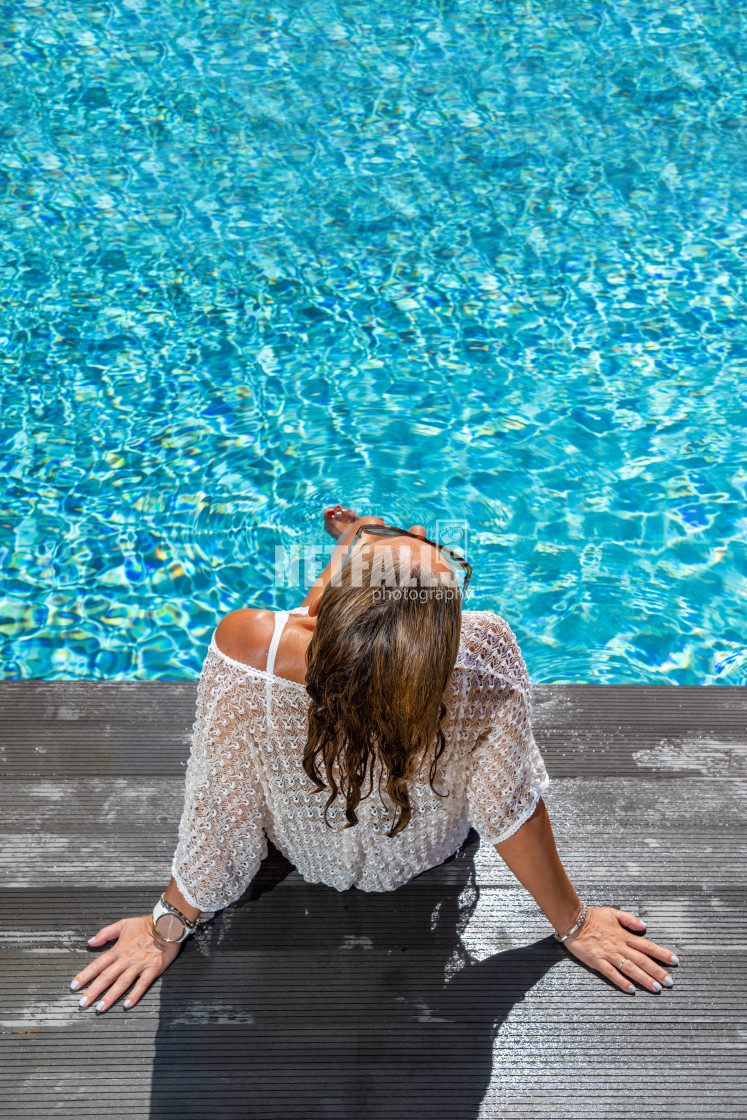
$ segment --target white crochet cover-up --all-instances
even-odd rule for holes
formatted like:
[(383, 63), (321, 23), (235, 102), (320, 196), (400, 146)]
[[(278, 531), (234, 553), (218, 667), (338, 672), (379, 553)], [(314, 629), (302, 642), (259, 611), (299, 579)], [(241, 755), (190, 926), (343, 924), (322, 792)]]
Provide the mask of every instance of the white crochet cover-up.
[[(233, 660), (217, 648), (214, 634), (199, 679), (196, 715), (186, 777), (185, 800), (172, 867), (179, 890), (190, 906), (214, 912), (240, 899), (267, 852), (267, 837), (294, 865), (305, 880), (344, 890), (352, 886), (371, 892), (390, 891), (446, 859), (461, 846), (471, 826), (491, 845), (507, 839), (530, 817), (550, 780), (531, 731), (530, 680), (515, 637), (505, 620), (490, 611), (464, 611), (458, 659), (444, 694), (446, 713), (442, 723), (447, 745), (438, 764), (436, 789), (449, 795), (440, 798), (428, 784), (429, 758), (409, 787), (413, 814), (407, 827), (393, 839), (385, 835), (396, 819), (384, 789), (375, 791), (357, 807), (359, 824), (344, 829), (344, 799), (340, 794), (328, 813), (332, 828), (323, 821), (327, 790), (317, 793), (301, 766), (306, 739), (309, 698), (304, 685)], [(290, 614), (306, 613), (308, 608), (295, 608)]]

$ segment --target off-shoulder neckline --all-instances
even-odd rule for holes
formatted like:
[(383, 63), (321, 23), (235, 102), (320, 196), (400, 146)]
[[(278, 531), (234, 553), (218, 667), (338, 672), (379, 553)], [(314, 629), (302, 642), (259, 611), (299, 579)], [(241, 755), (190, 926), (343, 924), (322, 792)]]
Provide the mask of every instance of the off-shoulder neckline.
[[(221, 659), (251, 675), (254, 675), (262, 679), (280, 682), (297, 688), (306, 689), (306, 683), (296, 681), (259, 669), (244, 662), (239, 661), (231, 657), (219, 648), (215, 639), (217, 628), (213, 632), (209, 648), (217, 654)], [(483, 613), (496, 613), (488, 611), (463, 611), (462, 615), (468, 614), (473, 615)]]
[(268, 680), (277, 681), (299, 688), (306, 688), (305, 683), (296, 681), (262, 670), (243, 662), (237, 660), (231, 657), (219, 648), (215, 639), (215, 635), (216, 631), (214, 631), (210, 643), (210, 650), (216, 653), (221, 659), (242, 670), (248, 673)]

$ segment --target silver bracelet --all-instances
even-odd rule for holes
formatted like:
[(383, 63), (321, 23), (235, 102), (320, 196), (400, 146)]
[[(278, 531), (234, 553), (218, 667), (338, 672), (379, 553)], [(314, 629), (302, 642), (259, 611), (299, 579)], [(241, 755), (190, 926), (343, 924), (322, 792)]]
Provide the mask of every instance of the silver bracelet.
[(554, 934), (555, 940), (562, 944), (564, 942), (582, 926), (587, 916), (587, 911), (588, 909), (586, 904), (584, 904), (580, 917), (571, 929), (561, 938), (556, 931)]
[(165, 890), (160, 897), (160, 900), (167, 909), (183, 920), (187, 928), (192, 931), (211, 920), (215, 916), (213, 912), (201, 911), (195, 920), (189, 920), (180, 910), (165, 900)]

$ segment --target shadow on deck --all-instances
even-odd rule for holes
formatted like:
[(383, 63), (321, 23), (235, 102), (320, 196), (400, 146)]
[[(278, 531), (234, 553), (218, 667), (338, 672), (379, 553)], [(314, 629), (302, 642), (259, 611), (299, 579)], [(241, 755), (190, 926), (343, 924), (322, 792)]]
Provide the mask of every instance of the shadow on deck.
[(680, 956), (673, 991), (627, 996), (584, 968), (551, 939), (548, 923), (496, 855), (471, 835), (458, 855), (388, 895), (311, 886), (273, 849), (244, 897), (186, 943), (178, 959), (132, 1011), (82, 1012), (68, 982), (90, 956), (86, 937), (115, 918), (148, 912), (169, 878), (196, 695), (192, 683), (7, 682), (0, 685), (0, 742), (3, 762), (2, 949), (4, 960), (0, 1102), (7, 1117), (77, 1116), (256, 1118), (464, 1120), (521, 1117), (744, 1117), (745, 894), (744, 795), (747, 749), (747, 689), (535, 686), (534, 727), (553, 782), (546, 796), (562, 858), (583, 899), (634, 910), (648, 922), (648, 934)]

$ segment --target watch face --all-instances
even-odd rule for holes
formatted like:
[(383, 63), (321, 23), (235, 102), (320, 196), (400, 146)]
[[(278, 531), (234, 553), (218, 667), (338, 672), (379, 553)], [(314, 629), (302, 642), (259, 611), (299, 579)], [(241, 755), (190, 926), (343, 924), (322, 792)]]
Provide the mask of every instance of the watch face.
[(155, 923), (155, 927), (159, 935), (166, 941), (178, 941), (181, 937), (185, 930), (185, 925), (176, 915), (169, 913), (160, 915)]

